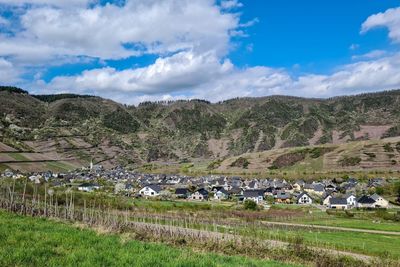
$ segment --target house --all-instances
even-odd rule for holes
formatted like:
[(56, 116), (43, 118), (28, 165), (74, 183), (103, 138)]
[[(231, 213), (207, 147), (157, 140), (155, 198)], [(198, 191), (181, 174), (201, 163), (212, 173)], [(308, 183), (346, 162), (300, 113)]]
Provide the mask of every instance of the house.
[(304, 192), (303, 192), (299, 194), (296, 200), (296, 203), (299, 204), (311, 204), (313, 203), (313, 199), (312, 198), (308, 193)]
[(288, 192), (282, 191), (278, 191), (275, 197), (275, 202), (278, 203), (283, 203), (290, 204), (291, 202), (291, 194)]
[(229, 193), (223, 188), (220, 189), (214, 192), (214, 198), (215, 200), (219, 200), (228, 199), (229, 197)]
[(297, 180), (293, 185), (294, 190), (299, 191), (301, 191), (305, 184), (306, 183), (302, 180)]
[(264, 191), (262, 190), (245, 190), (243, 193), (243, 201), (250, 200), (251, 200), (257, 203), (257, 204), (263, 201), (264, 197)]
[(208, 191), (203, 188), (202, 188), (200, 189), (199, 189), (189, 196), (189, 199), (194, 200), (201, 200), (199, 201), (207, 200), (208, 198), (208, 193), (209, 195)]
[(331, 194), (326, 194), (325, 198), (324, 196), (323, 198), (322, 205), (327, 206), (325, 207), (329, 207), (330, 203), (330, 198), (331, 200), (332, 196)]
[(325, 190), (325, 186), (323, 184), (319, 183), (315, 183), (314, 185), (313, 183), (313, 190), (312, 188), (311, 193), (315, 193), (314, 194), (322, 196), (324, 194)]
[(189, 195), (189, 190), (186, 188), (177, 188), (175, 191), (175, 196), (178, 198), (184, 198), (186, 199)]
[(370, 197), (371, 196), (363, 195), (357, 201), (357, 207), (360, 208), (373, 208), (375, 203), (375, 200)]
[(347, 200), (346, 198), (332, 197), (329, 201), (329, 207), (330, 209), (334, 209), (347, 210), (348, 208)]
[(349, 207), (349, 208), (356, 207), (357, 205), (357, 199), (355, 195), (356, 194), (350, 193), (349, 193), (344, 196), (346, 200)]
[(83, 183), (79, 185), (78, 188), (79, 191), (88, 192), (94, 192), (92, 191), (96, 190), (100, 189), (100, 186), (95, 184), (87, 183)]
[(357, 201), (357, 207), (360, 208), (387, 208), (389, 204), (387, 200), (376, 194), (374, 194), (370, 196), (366, 195), (364, 195), (360, 198)]
[(148, 186), (144, 186), (141, 190), (138, 191), (139, 195), (147, 197), (152, 197), (159, 196), (161, 191), (162, 191), (161, 187), (157, 185), (146, 185)]
[(388, 201), (377, 194), (376, 193), (369, 197), (371, 197), (374, 201), (375, 199), (375, 207), (378, 208), (388, 208), (389, 204), (389, 202)]

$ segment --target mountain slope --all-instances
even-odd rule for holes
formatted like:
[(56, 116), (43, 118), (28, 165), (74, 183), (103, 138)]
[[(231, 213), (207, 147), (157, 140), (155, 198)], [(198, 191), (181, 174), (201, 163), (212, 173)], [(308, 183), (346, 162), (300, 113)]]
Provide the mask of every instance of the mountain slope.
[(18, 88), (0, 87), (0, 142), (17, 150), (34, 153), (54, 153), (45, 157), (68, 161), (75, 167), (86, 165), (92, 159), (108, 167), (119, 164), (136, 166), (147, 162), (160, 161), (166, 162), (177, 161), (210, 160), (291, 147), (330, 144), (343, 144), (351, 141), (378, 140), (382, 138), (400, 136), (400, 90), (325, 99), (311, 99), (282, 96), (276, 96), (257, 98), (238, 98), (213, 104), (202, 100), (163, 102), (145, 102), (136, 107), (124, 105), (95, 96), (64, 95), (34, 96)]

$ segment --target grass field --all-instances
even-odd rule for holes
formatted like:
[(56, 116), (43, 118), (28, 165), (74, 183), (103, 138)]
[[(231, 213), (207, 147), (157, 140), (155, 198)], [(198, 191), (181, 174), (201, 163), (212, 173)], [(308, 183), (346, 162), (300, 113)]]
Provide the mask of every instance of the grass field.
[(64, 162), (46, 162), (46, 164), (48, 167), (50, 169), (54, 171), (66, 171), (70, 170), (74, 168), (75, 167), (71, 165)]
[(0, 266), (272, 266), (295, 266), (271, 261), (255, 260), (239, 257), (224, 256), (208, 253), (194, 252), (188, 249), (179, 249), (159, 244), (125, 240), (123, 236), (107, 234), (99, 234), (92, 230), (82, 229), (58, 222), (35, 218), (23, 217), (0, 211)]
[(226, 210), (236, 204), (230, 202), (220, 202), (216, 203), (210, 202), (201, 202), (179, 201), (158, 201), (142, 199), (134, 199), (130, 201), (136, 207), (149, 209), (155, 211), (168, 211), (177, 210), (194, 211), (217, 210)]
[(29, 159), (23, 155), (19, 153), (9, 153), (8, 155), (17, 161), (29, 161)]

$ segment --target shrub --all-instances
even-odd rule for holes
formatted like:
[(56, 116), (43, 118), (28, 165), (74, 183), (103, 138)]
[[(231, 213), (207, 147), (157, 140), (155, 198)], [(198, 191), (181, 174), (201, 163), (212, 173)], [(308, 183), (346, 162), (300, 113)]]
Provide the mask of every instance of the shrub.
[(244, 208), (247, 210), (256, 210), (258, 209), (257, 204), (257, 203), (252, 200), (245, 200), (244, 203)]
[(245, 168), (246, 169), (250, 163), (247, 158), (240, 157), (234, 161), (230, 166), (233, 167)]
[(346, 156), (340, 160), (341, 165), (345, 167), (346, 166), (355, 166), (359, 164), (361, 162), (361, 158), (357, 156), (358, 157), (350, 157)]

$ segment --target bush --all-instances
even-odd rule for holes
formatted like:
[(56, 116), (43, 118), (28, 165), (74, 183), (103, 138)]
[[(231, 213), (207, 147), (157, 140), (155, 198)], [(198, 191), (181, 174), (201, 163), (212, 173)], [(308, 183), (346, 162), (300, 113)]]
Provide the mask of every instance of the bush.
[(247, 210), (256, 210), (258, 209), (257, 204), (257, 203), (252, 200), (245, 200), (244, 203), (244, 208)]
[(358, 165), (361, 161), (361, 158), (359, 157), (350, 157), (346, 156), (339, 161), (343, 167), (348, 166), (354, 166)]

